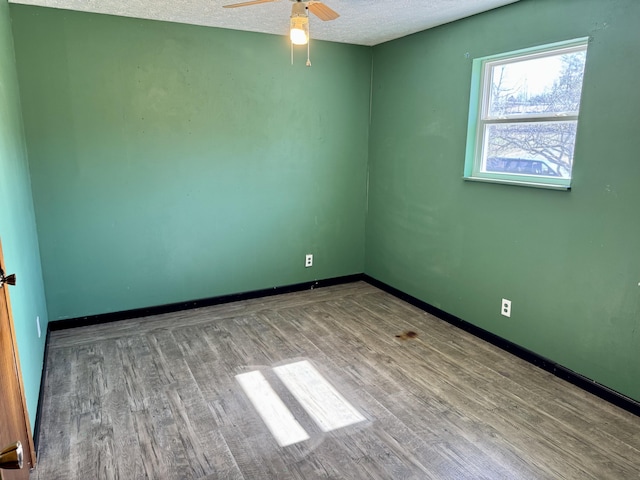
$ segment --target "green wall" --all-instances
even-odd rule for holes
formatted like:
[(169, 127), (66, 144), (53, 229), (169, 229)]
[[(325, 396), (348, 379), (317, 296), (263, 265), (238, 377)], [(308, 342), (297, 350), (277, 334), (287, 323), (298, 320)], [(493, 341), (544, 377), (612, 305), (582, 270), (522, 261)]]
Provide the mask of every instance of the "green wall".
[[(293, 67), (286, 37), (15, 5), (11, 7), (25, 125), (49, 314), (52, 321), (274, 287), (363, 272), (371, 52), (370, 48), (313, 41), (311, 68), (305, 67), (306, 49), (298, 50)], [(314, 267), (304, 269), (304, 254), (314, 253)]]
[[(640, 136), (638, 132), (640, 60), (637, 50), (640, 45), (640, 3), (636, 0), (523, 0), (518, 3), (425, 32), (374, 47), (373, 102), (370, 135), (370, 176), (365, 273), (640, 401)], [(472, 62), (473, 58), (584, 36), (590, 38), (571, 192), (565, 192), (462, 181)], [(513, 301), (511, 319), (499, 315), (501, 297)]]
[[(638, 252), (640, 192), (640, 136), (637, 132), (640, 67), (638, 54), (640, 5), (636, 0), (522, 0), (515, 4), (372, 48), (314, 42), (310, 70), (301, 51), (291, 67), (286, 39), (281, 37), (24, 6), (10, 6), (49, 316), (62, 319), (220, 295), (363, 272), (640, 401), (640, 256)], [(472, 58), (584, 36), (591, 36), (572, 189), (569, 193), (462, 181)], [(25, 152), (21, 142), (19, 105), (13, 100), (9, 132), (19, 157), (14, 166), (26, 212), (30, 212)], [(34, 257), (25, 264), (38, 276), (37, 248), (32, 221), (21, 225)], [(25, 317), (31, 326), (45, 299), (36, 286), (38, 300)], [(500, 298), (513, 301), (511, 319), (499, 315)], [(373, 108), (369, 127), (370, 67), (373, 52)], [(315, 267), (305, 270), (301, 261), (306, 253), (315, 253)], [(4, 34), (1, 54), (9, 56), (11, 39)], [(20, 333), (21, 350), (34, 331)]]
[[(43, 361), (44, 344), (47, 325), (47, 315), (29, 173), (22, 119), (9, 11), (7, 0), (0, 0), (0, 237), (8, 273), (16, 273), (17, 284), (9, 289), (26, 399), (32, 429), (35, 421)], [(37, 337), (36, 316), (40, 317), (42, 337)]]

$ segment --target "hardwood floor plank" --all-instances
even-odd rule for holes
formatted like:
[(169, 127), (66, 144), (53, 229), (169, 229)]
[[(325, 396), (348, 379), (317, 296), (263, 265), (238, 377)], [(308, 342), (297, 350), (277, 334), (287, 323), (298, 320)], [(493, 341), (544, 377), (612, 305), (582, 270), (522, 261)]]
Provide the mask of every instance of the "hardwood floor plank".
[[(31, 474), (32, 479), (247, 479), (492, 479), (640, 479), (640, 419), (406, 303), (363, 282), (348, 284), (52, 333), (49, 347), (38, 466)], [(277, 375), (277, 367), (308, 360), (339, 394), (364, 416), (366, 421), (324, 432)], [(281, 448), (235, 378), (238, 373), (259, 370), (276, 394), (308, 434), (310, 439)], [(305, 387), (319, 405), (311, 380)]]
[(184, 459), (184, 455), (180, 448), (179, 441), (172, 441), (177, 435), (174, 425), (159, 415), (151, 413), (156, 410), (154, 402), (150, 402), (150, 411), (145, 408), (132, 412), (133, 428), (133, 433), (136, 437), (136, 441), (140, 448), (139, 452), (143, 462), (144, 478), (177, 478), (177, 473), (185, 469), (184, 473), (190, 474), (188, 462)]
[[(72, 473), (75, 467), (71, 464), (71, 442), (72, 436), (68, 429), (71, 424), (71, 404), (68, 393), (60, 393), (60, 388), (52, 387), (58, 393), (46, 397), (41, 428), (37, 467), (32, 472), (31, 476), (37, 479), (45, 480), (52, 479), (68, 479), (73, 478)], [(58, 359), (63, 360), (64, 356), (59, 354)]]
[(115, 473), (112, 440), (112, 431), (109, 425), (104, 423), (100, 410), (78, 414), (72, 420), (74, 431), (73, 440), (71, 444), (71, 456), (75, 465), (73, 478), (78, 480), (92, 477), (114, 479)]

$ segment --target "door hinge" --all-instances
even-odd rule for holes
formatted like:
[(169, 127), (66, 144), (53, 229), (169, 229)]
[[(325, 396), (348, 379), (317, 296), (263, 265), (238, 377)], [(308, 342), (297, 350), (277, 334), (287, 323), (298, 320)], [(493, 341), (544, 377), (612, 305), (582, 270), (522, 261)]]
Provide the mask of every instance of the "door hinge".
[(0, 287), (3, 287), (5, 283), (9, 285), (15, 285), (16, 281), (16, 275), (14, 274), (5, 275), (4, 271), (0, 267)]

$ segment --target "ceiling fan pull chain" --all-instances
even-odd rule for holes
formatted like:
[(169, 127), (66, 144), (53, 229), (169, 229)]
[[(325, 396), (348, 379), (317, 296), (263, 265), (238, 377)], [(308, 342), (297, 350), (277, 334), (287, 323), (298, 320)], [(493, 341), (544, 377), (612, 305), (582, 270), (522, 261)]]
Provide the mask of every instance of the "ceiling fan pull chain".
[(291, 54), (291, 65), (295, 64), (294, 63), (294, 49), (293, 42), (290, 42)]
[(309, 39), (307, 43), (307, 58), (306, 65), (307, 67), (311, 67), (310, 54), (310, 44), (311, 40), (309, 35)]

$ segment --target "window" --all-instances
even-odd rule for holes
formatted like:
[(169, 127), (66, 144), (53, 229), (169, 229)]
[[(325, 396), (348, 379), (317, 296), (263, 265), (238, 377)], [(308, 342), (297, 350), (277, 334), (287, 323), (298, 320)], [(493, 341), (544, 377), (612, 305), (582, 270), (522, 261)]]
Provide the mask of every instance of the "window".
[(472, 85), (464, 179), (542, 187), (568, 189), (570, 185), (588, 38), (583, 38), (570, 41), (473, 60)]

